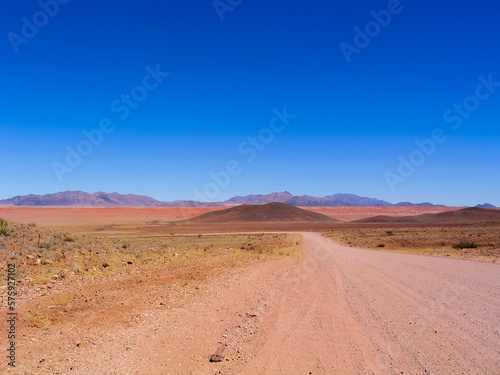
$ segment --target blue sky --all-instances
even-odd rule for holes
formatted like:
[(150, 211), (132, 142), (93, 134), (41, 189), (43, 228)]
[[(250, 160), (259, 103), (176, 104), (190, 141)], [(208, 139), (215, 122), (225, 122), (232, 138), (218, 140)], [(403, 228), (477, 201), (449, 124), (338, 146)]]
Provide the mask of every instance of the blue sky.
[(237, 195), (283, 191), (321, 196), (337, 193), (352, 193), (391, 201), (428, 201), (449, 205), (471, 205), (488, 202), (499, 206), (500, 161), (500, 41), (499, 4), (494, 1), (453, 1), (401, 0), (360, 2), (348, 1), (180, 1), (84, 1), (70, 0), (4, 1), (0, 7), (0, 151), (4, 155), (0, 176), (0, 199), (29, 193), (44, 194), (67, 190), (99, 191), (144, 194), (164, 201), (202, 197), (216, 202)]

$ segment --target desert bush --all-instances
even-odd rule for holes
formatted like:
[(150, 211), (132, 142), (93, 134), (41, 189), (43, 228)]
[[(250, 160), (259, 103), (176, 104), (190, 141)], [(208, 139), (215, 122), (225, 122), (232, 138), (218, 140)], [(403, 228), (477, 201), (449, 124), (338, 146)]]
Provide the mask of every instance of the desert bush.
[(46, 260), (49, 260), (54, 262), (58, 261), (62, 258), (62, 254), (59, 252), (46, 250), (42, 252), (41, 257)]
[(10, 221), (2, 219), (0, 219), (0, 234), (6, 236), (7, 236), (11, 233), (12, 229), (12, 224)]
[(65, 242), (73, 242), (76, 240), (70, 237), (66, 237), (62, 240)]
[(20, 258), (22, 254), (21, 251), (16, 251), (9, 254), (9, 259), (12, 260), (16, 260)]
[(474, 249), (478, 247), (478, 244), (468, 241), (461, 241), (458, 243), (453, 245), (453, 248), (456, 249)]

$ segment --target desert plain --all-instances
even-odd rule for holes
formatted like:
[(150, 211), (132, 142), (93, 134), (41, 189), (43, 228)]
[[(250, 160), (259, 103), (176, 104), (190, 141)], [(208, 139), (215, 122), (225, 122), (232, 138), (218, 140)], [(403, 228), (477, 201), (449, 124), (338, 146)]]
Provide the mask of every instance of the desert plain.
[[(287, 210), (277, 219), (251, 221), (195, 219), (200, 215), (225, 211), (228, 207), (192, 208), (52, 207), (2, 206), (0, 217), (13, 222), (13, 231), (7, 236), (0, 236), (0, 268), (7, 274), (7, 264), (15, 263), (17, 287), (16, 368), (7, 366), (7, 360), (0, 361), (1, 373), (36, 374), (497, 374), (500, 367), (500, 239), (500, 221), (482, 211), (454, 220), (455, 216), (440, 216), (416, 222), (356, 221), (383, 215), (403, 218), (425, 214), (451, 214), (461, 207), (304, 207), (307, 211), (327, 216), (333, 220), (286, 220)], [(7, 320), (1, 315), (2, 344), (7, 350)], [(6, 304), (6, 276), (1, 279), (2, 309)]]

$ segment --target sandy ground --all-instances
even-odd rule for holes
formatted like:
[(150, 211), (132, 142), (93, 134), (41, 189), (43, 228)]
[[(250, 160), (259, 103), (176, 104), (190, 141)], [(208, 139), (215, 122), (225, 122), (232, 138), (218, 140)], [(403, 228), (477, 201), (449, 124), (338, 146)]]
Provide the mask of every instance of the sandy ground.
[(385, 206), (377, 207), (372, 206), (368, 207), (302, 207), (302, 208), (314, 211), (337, 219), (343, 221), (350, 221), (379, 215), (402, 216), (410, 216), (431, 213), (435, 213), (458, 210), (465, 207), (461, 207), (417, 206), (391, 207), (383, 207)]
[[(27, 328), (20, 342), (19, 364), (15, 373), (27, 374), (348, 374), (499, 374), (500, 363), (500, 265), (405, 254), (399, 254), (342, 247), (316, 234), (304, 232), (304, 251), (301, 257), (291, 257), (215, 272), (204, 282), (194, 288), (170, 295), (171, 286), (160, 282), (142, 288), (124, 280), (113, 280), (113, 287), (87, 285), (84, 292), (95, 294), (96, 314), (54, 325), (47, 330)], [(106, 306), (120, 305), (122, 297), (128, 303), (137, 302), (134, 318), (112, 323), (107, 317)], [(221, 346), (225, 347), (225, 359), (219, 363), (209, 363), (210, 356)], [(163, 302), (147, 298), (165, 290)]]
[(82, 226), (99, 226), (117, 224), (133, 224), (164, 220), (170, 221), (193, 217), (216, 210), (225, 209), (228, 207), (190, 208), (140, 208), (118, 207), (35, 207), (13, 206), (5, 206), (0, 205), (0, 217), (12, 221), (27, 224), (33, 222), (40, 226), (53, 227), (66, 227), (70, 228)]
[[(41, 226), (74, 228), (84, 226), (91, 226), (95, 227), (109, 225), (132, 225), (157, 222), (162, 223), (192, 217), (216, 210), (227, 209), (227, 206), (203, 208), (137, 208), (115, 207), (32, 207), (0, 206), (0, 218), (26, 224), (33, 222)], [(344, 221), (354, 220), (377, 215), (392, 215), (397, 216), (416, 215), (426, 213), (435, 213), (459, 209), (458, 207), (426, 207), (412, 206), (410, 207), (302, 207), (305, 209), (320, 213)]]

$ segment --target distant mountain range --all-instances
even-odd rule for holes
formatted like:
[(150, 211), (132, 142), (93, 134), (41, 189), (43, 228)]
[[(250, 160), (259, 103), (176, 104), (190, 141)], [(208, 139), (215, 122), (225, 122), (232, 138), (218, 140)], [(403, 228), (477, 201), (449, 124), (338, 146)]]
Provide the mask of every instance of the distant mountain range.
[(18, 196), (8, 199), (0, 200), (0, 205), (31, 206), (118, 206), (141, 207), (201, 207), (220, 206), (220, 203), (205, 203), (188, 201), (166, 202), (162, 202), (147, 196), (130, 194), (108, 193), (100, 192), (91, 194), (81, 191), (66, 191), (53, 194), (41, 195), (32, 195)]
[(495, 206), (491, 204), (487, 203), (483, 203), (485, 204), (479, 204), (474, 207), (481, 208), (495, 208)]
[(394, 204), (381, 200), (373, 198), (362, 197), (352, 194), (339, 194), (329, 195), (321, 198), (307, 195), (295, 196), (288, 192), (282, 192), (280, 193), (273, 193), (266, 195), (260, 195), (236, 196), (224, 202), (226, 204), (264, 204), (274, 202), (279, 202), (289, 204), (295, 206), (440, 206), (428, 202), (420, 203), (402, 202)]
[[(285, 203), (290, 205), (307, 207), (316, 206), (443, 206), (427, 202), (421, 203), (402, 202), (394, 204), (374, 198), (362, 197), (352, 194), (336, 194), (323, 197), (316, 197), (307, 195), (295, 196), (288, 192), (281, 192), (264, 195), (257, 195), (237, 196), (222, 202), (210, 202), (184, 201), (162, 202), (150, 197), (141, 195), (97, 192), (92, 194), (81, 191), (66, 191), (53, 194), (17, 196), (9, 199), (0, 200), (0, 205), (31, 206), (118, 206), (141, 207), (213, 207), (223, 205), (248, 204), (265, 204), (275, 202)], [(486, 203), (475, 207), (495, 207)]]

